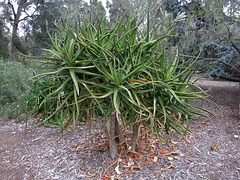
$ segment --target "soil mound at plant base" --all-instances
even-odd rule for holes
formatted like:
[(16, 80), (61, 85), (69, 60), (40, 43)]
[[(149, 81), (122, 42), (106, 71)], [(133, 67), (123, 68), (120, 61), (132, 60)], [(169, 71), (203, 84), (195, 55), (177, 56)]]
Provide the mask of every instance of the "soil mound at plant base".
[[(96, 175), (100, 176), (104, 176), (104, 170), (109, 166), (111, 161), (108, 150), (100, 149), (89, 149), (89, 151), (77, 151), (76, 148), (80, 142), (88, 137), (88, 125), (78, 125), (75, 133), (68, 132), (64, 132), (63, 137), (55, 139), (58, 134), (58, 129), (54, 129), (45, 127), (40, 127), (28, 132), (23, 131), (24, 125), (13, 121), (5, 121), (0, 119), (0, 171), (1, 179), (70, 179), (90, 179), (85, 176), (85, 171), (89, 169), (89, 172), (96, 172), (98, 167), (102, 167)], [(178, 152), (181, 152), (181, 156), (173, 156), (171, 161), (173, 168), (167, 171), (163, 171), (149, 174), (141, 172), (134, 172), (125, 178), (130, 179), (200, 179), (240, 179), (240, 134), (239, 107), (239, 89), (228, 86), (213, 86), (209, 92), (213, 99), (221, 108), (223, 115), (212, 105), (206, 102), (202, 104), (203, 107), (216, 113), (219, 118), (219, 121), (215, 119), (202, 121), (190, 121), (190, 128), (194, 134), (184, 137), (182, 137), (176, 134), (172, 134), (167, 137), (176, 143), (175, 147)], [(93, 128), (92, 134), (97, 133), (101, 127)], [(163, 161), (162, 167), (168, 166), (168, 162)], [(91, 179), (98, 179), (96, 176)]]

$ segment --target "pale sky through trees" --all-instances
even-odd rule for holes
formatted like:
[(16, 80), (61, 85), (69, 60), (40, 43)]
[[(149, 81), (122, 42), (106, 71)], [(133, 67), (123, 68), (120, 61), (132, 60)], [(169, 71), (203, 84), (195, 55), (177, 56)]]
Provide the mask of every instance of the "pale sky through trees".
[[(108, 17), (109, 16), (109, 12), (107, 8), (106, 7), (107, 0), (100, 0), (98, 1), (102, 2), (102, 4), (106, 12), (106, 16)], [(21, 37), (25, 35), (25, 33), (23, 29), (24, 28), (21, 28), (23, 22), (21, 22), (19, 27), (18, 32), (19, 36)], [(28, 12), (31, 14), (33, 11), (34, 13), (34, 7), (32, 6), (33, 7), (29, 8)], [(14, 4), (15, 12), (17, 9), (16, 10), (17, 6), (17, 5), (15, 1), (11, 2)], [(10, 31), (12, 30), (11, 25), (9, 24), (6, 25), (9, 27)], [(21, 16), (22, 19), (26, 14), (24, 12)], [(90, 4), (90, 0), (84, 0), (89, 4)], [(112, 0), (109, 0), (110, 3), (112, 3)], [(1, 8), (0, 11), (2, 11)]]
[[(240, 11), (231, 12), (229, 11), (231, 6), (229, 3), (224, 9), (224, 13), (227, 15), (229, 15), (233, 14), (238, 17), (239, 17), (240, 13)], [(21, 22), (18, 30), (18, 33), (20, 37), (25, 35), (25, 33), (22, 27), (22, 26), (24, 22)], [(109, 17), (109, 12), (107, 8), (106, 7), (107, 0), (99, 0), (102, 4), (106, 12), (106, 16)], [(34, 10), (33, 4), (31, 8), (29, 8), (28, 13), (31, 14)], [(16, 1), (12, 1), (13, 4), (15, 4), (15, 11), (17, 10), (16, 8), (17, 6)], [(7, 26), (9, 27), (10, 31), (10, 33), (12, 29), (10, 24), (8, 22)], [(27, 15), (23, 12), (21, 16), (21, 18), (22, 18)], [(90, 4), (90, 0), (84, 0), (89, 4)], [(109, 0), (110, 3), (112, 3), (112, 0)], [(187, 0), (187, 2), (189, 2), (192, 0)], [(2, 10), (3, 9), (0, 9), (0, 13)], [(201, 1), (205, 2), (204, 0)]]

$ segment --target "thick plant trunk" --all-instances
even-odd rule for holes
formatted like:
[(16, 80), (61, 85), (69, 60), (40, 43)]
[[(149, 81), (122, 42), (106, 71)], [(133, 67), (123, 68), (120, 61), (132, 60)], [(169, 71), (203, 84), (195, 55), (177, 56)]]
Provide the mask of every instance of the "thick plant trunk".
[(110, 152), (111, 156), (113, 159), (117, 157), (118, 151), (117, 144), (119, 140), (116, 136), (117, 136), (118, 126), (118, 124), (116, 116), (113, 112), (110, 116), (110, 131), (109, 129), (110, 133)]
[(138, 134), (138, 129), (139, 125), (138, 124), (134, 124), (132, 127), (132, 131), (133, 131), (131, 139), (131, 145), (132, 149), (130, 150), (135, 151), (136, 151), (136, 145)]
[(114, 158), (118, 155), (115, 153), (118, 153), (117, 145), (120, 141), (120, 138), (118, 136), (120, 133), (120, 131), (116, 116), (114, 115), (116, 114), (112, 114), (110, 117), (110, 126), (109, 130), (108, 130), (106, 121), (101, 121), (97, 116), (96, 118), (98, 122), (101, 126), (104, 131), (104, 132), (108, 138), (110, 143), (110, 153), (112, 158)]

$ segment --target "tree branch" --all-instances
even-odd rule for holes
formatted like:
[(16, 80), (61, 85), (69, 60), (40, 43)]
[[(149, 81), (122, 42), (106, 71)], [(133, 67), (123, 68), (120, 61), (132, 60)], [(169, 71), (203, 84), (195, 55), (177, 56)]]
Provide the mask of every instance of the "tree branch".
[(228, 38), (233, 47), (237, 50), (240, 55), (240, 48), (238, 48), (238, 47), (231, 39), (232, 33), (230, 29), (227, 25), (225, 25), (228, 31)]
[(20, 22), (26, 20), (29, 18), (34, 17), (32, 15), (28, 15), (23, 18), (18, 21)]
[(232, 45), (238, 52), (240, 55), (240, 48), (238, 48), (238, 47), (230, 38), (230, 42)]
[(13, 4), (9, 1), (11, 0), (8, 0), (8, 5), (11, 6), (12, 12), (13, 10), (13, 15), (16, 16), (15, 10)]
[(215, 58), (206, 58), (194, 56), (185, 55), (183, 54), (179, 54), (179, 56), (191, 58), (198, 58), (198, 60), (211, 61), (217, 61), (222, 63), (230, 67), (236, 71), (240, 74), (240, 70), (235, 67), (234, 66), (219, 59)]
[[(31, 15), (29, 14), (28, 13), (24, 8), (23, 12), (27, 15), (25, 17), (19, 20), (19, 22), (26, 20), (29, 18), (33, 18), (34, 14), (37, 12), (37, 8), (35, 8), (34, 12), (31, 13)], [(34, 2), (32, 2), (30, 3), (29, 1), (28, 5), (30, 5), (32, 3)]]

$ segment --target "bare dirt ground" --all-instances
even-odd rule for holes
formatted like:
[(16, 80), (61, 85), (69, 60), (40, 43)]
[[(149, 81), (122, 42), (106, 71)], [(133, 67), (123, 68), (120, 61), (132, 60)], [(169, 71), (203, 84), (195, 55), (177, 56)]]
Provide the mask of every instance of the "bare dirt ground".
[[(212, 105), (206, 102), (202, 103), (203, 107), (214, 112), (219, 117), (219, 121), (213, 117), (211, 121), (207, 119), (203, 121), (191, 121), (190, 128), (193, 132), (193, 134), (183, 137), (176, 134), (172, 134), (165, 137), (167, 139), (171, 138), (175, 148), (173, 151), (173, 145), (166, 145), (170, 153), (158, 158), (156, 164), (151, 157), (145, 158), (149, 164), (144, 162), (146, 166), (142, 166), (133, 170), (128, 176), (122, 176), (122, 179), (185, 179), (208, 179), (212, 180), (227, 179), (235, 180), (240, 178), (240, 142), (239, 93), (239, 84), (229, 84), (225, 82), (225, 85), (215, 81), (211, 81), (202, 85), (203, 86), (211, 87), (212, 89), (209, 93), (213, 96), (213, 100), (218, 104), (222, 111), (224, 116)], [(105, 143), (104, 136), (99, 133), (100, 128), (96, 125), (92, 132), (94, 138), (92, 144), (97, 145), (94, 141), (99, 140), (98, 146), (94, 146), (77, 151), (76, 148), (89, 143), (81, 141), (88, 137), (88, 125), (78, 125), (75, 133), (69, 132), (64, 132), (61, 138), (55, 139), (58, 134), (58, 129), (54, 129), (46, 127), (39, 127), (33, 130), (24, 132), (24, 124), (17, 123), (13, 120), (9, 121), (0, 120), (0, 179), (3, 180), (13, 179), (17, 180), (48, 179), (74, 180), (81, 179), (99, 179), (99, 177), (103, 177), (111, 171), (116, 171), (116, 166), (109, 167), (114, 161), (110, 159), (108, 151), (104, 145)], [(95, 172), (99, 169), (95, 176), (90, 177), (90, 174)], [(168, 169), (163, 171), (158, 171), (160, 169)], [(120, 169), (121, 174), (124, 169)], [(146, 172), (156, 171), (152, 173)]]

